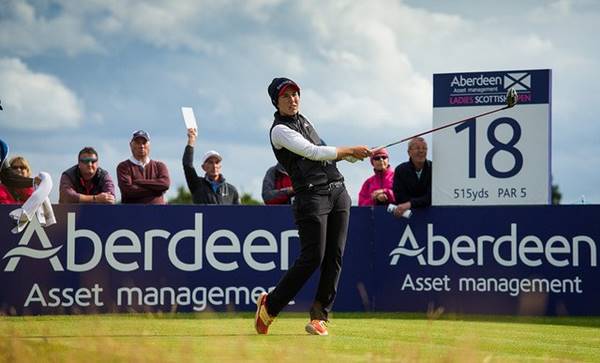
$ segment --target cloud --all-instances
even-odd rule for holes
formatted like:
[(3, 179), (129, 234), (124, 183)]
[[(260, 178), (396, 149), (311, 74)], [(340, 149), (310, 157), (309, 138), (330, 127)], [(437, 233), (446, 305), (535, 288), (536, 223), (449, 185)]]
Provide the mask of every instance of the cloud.
[(302, 92), (303, 102), (310, 105), (311, 113), (317, 114), (320, 123), (332, 122), (336, 123), (343, 118), (345, 126), (364, 126), (367, 124), (372, 127), (384, 126), (382, 120), (389, 120), (391, 117), (389, 110), (377, 100), (373, 98), (365, 96), (355, 96), (347, 90), (335, 90), (330, 93), (326, 91), (317, 92), (311, 89), (307, 89)]
[(572, 12), (573, 2), (569, 0), (560, 0), (549, 4), (545, 4), (536, 8), (531, 12), (529, 17), (531, 21), (541, 23), (553, 24), (557, 22), (562, 21), (569, 16)]
[[(97, 1), (93, 0), (80, 2), (65, 1), (61, 0), (31, 4), (25, 1), (9, 0), (3, 6), (4, 13), (0, 25), (0, 49), (10, 54), (23, 57), (34, 56), (56, 50), (60, 50), (72, 57), (83, 53), (101, 53), (106, 54), (106, 50), (101, 44), (109, 39), (128, 42), (139, 40), (159, 48), (173, 49), (184, 48), (199, 52), (218, 52), (220, 48), (218, 42), (213, 42), (210, 35), (202, 36), (202, 25), (218, 19), (214, 14), (232, 5), (226, 3), (215, 5), (208, 1), (201, 2), (195, 1)], [(255, 1), (247, 4), (242, 8), (257, 19), (262, 18), (260, 9), (270, 5), (270, 1)], [(226, 17), (219, 21), (226, 24)]]
[(283, 2), (283, 0), (248, 0), (246, 1), (242, 1), (239, 5), (243, 11), (250, 17), (259, 22), (264, 23), (271, 19), (271, 13), (268, 11), (277, 6)]
[[(169, 1), (165, 0), (34, 0), (21, 1), (5, 0), (0, 10), (0, 52), (4, 71), (0, 83), (0, 96), (4, 106), (9, 106), (7, 75), (24, 74), (20, 84), (9, 85), (30, 97), (18, 118), (14, 116), (17, 104), (0, 114), (1, 127), (21, 127), (31, 121), (63, 128), (81, 124), (84, 98), (86, 106), (86, 128), (77, 130), (81, 137), (100, 135), (119, 152), (109, 161), (116, 162), (128, 155), (127, 142), (119, 139), (142, 123), (156, 135), (176, 138), (155, 156), (174, 162), (173, 183), (185, 183), (179, 166), (183, 143), (179, 106), (193, 106), (207, 140), (200, 144), (204, 150), (210, 142), (222, 142), (210, 146), (233, 154), (226, 158), (227, 176), (237, 187), (251, 186), (254, 196), (260, 195), (260, 179), (273, 160), (267, 137), (273, 110), (266, 95), (266, 87), (273, 76), (287, 76), (299, 82), (302, 88), (302, 111), (314, 122), (321, 136), (333, 145), (388, 142), (431, 128), (432, 96), (432, 73), (545, 68), (553, 69), (553, 155), (560, 156), (572, 145), (596, 147), (598, 131), (592, 106), (600, 94), (591, 83), (597, 73), (599, 56), (595, 36), (599, 15), (597, 2), (561, 0), (534, 4), (512, 1), (495, 4), (461, 0), (442, 2), (409, 0), (395, 1), (308, 0), (297, 2), (278, 0)], [(343, 165), (350, 188), (356, 188), (372, 172), (369, 164)], [(556, 176), (565, 195), (571, 194), (568, 167), (570, 159), (555, 157)], [(45, 92), (51, 96), (33, 98), (38, 81), (61, 90)], [(38, 104), (49, 97), (60, 107), (51, 110), (47, 103), (32, 117), (30, 104)], [(405, 160), (405, 147), (391, 149), (397, 162)], [(17, 134), (12, 140), (28, 146), (32, 139)], [(78, 90), (76, 96), (59, 80)], [(71, 109), (71, 118), (60, 114)]]
[(44, 53), (50, 50), (61, 49), (71, 56), (84, 52), (103, 52), (102, 48), (94, 38), (84, 30), (83, 19), (75, 17), (67, 13), (61, 13), (58, 17), (48, 18), (37, 14), (36, 9), (26, 2), (9, 0), (2, 5), (5, 15), (0, 22), (0, 50), (6, 53), (21, 56), (30, 56)]
[(103, 10), (107, 11), (111, 14), (100, 20), (103, 25), (103, 29), (107, 31), (116, 30), (120, 33), (132, 35), (148, 43), (161, 48), (176, 49), (182, 47), (197, 51), (206, 52), (215, 51), (218, 47), (214, 44), (205, 40), (193, 31), (196, 24), (206, 16), (203, 10), (208, 6), (204, 3), (176, 1), (161, 2), (127, 1), (106, 4), (106, 9), (101, 9), (103, 4), (97, 4), (99, 13)]
[(310, 69), (317, 69), (315, 80), (327, 80), (330, 85), (326, 90), (318, 90), (325, 104), (318, 106), (318, 110), (334, 121), (337, 112), (337, 121), (343, 120), (345, 124), (350, 118), (355, 126), (372, 127), (384, 126), (399, 127), (427, 126), (431, 119), (431, 86), (429, 75), (425, 76), (417, 71), (405, 44), (413, 42), (416, 37), (429, 36), (429, 26), (456, 28), (459, 22), (456, 17), (439, 15), (431, 19), (426, 12), (409, 8), (400, 4), (379, 1), (355, 3), (351, 2), (329, 2), (315, 6), (310, 2), (302, 8), (312, 27), (313, 41), (321, 58), (317, 64), (311, 64)]
[(51, 75), (33, 72), (18, 58), (0, 58), (0, 93), (4, 110), (0, 119), (0, 126), (9, 129), (32, 130), (45, 130), (75, 127), (79, 125), (83, 117), (83, 106), (74, 93), (70, 90), (57, 78)]

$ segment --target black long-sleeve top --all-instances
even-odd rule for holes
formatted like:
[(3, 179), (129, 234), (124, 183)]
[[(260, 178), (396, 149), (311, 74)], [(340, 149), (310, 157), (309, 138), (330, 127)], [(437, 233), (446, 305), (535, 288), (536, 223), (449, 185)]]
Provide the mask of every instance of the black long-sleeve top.
[(394, 173), (393, 188), (395, 199), (398, 204), (410, 201), (412, 208), (426, 207), (431, 205), (432, 167), (432, 162), (426, 159), (420, 178), (417, 176), (417, 172), (413, 163), (410, 160), (397, 166)]
[(33, 178), (24, 177), (18, 174), (11, 168), (5, 165), (1, 168), (0, 173), (0, 181), (5, 185), (11, 188), (24, 188), (33, 186)]
[(187, 184), (193, 198), (193, 202), (196, 204), (239, 204), (239, 197), (237, 189), (232, 185), (226, 182), (222, 174), (221, 175), (221, 182), (216, 191), (216, 193), (213, 189), (210, 181), (207, 176), (199, 177), (193, 165), (193, 159), (194, 147), (187, 145), (184, 151), (182, 160), (184, 172)]

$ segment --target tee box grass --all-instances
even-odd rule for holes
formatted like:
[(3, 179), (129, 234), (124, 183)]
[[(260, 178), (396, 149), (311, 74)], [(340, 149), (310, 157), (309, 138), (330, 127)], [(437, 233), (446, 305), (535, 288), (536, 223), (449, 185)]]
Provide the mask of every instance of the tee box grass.
[(137, 314), (0, 317), (0, 361), (115, 362), (247, 362), (306, 362), (317, 361), (336, 362), (389, 361), (412, 362), (507, 362), (555, 361), (600, 362), (600, 317), (521, 317), (414, 314), (400, 313), (335, 313), (329, 325), (330, 335), (325, 337), (308, 335), (303, 331), (307, 320), (306, 314), (284, 312), (275, 320), (267, 336), (258, 336), (253, 329), (253, 314), (246, 313), (156, 314)]

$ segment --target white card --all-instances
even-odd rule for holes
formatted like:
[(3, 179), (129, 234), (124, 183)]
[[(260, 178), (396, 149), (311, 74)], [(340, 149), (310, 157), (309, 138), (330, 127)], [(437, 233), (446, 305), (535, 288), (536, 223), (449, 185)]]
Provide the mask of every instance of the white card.
[(186, 127), (186, 129), (188, 129), (192, 128), (197, 129), (197, 124), (196, 119), (194, 115), (193, 109), (190, 107), (181, 107), (181, 111), (183, 116)]

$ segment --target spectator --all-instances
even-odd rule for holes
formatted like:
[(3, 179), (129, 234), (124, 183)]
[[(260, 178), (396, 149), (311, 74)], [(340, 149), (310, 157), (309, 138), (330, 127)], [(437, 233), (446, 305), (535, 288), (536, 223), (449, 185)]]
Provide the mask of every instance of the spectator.
[[(16, 225), (11, 231), (13, 233), (21, 233), (35, 215), (38, 221), (41, 226), (48, 226), (57, 223), (48, 196), (52, 187), (52, 180), (48, 173), (42, 172), (34, 178), (23, 176), (31, 173), (28, 162), (25, 159), (17, 157), (13, 159), (15, 168), (11, 168), (6, 161), (9, 153), (9, 145), (0, 139), (0, 180), (1, 184), (0, 197), (6, 203), (15, 203), (14, 199), (8, 189), (11, 188), (28, 188), (35, 185), (36, 190), (32, 192), (23, 205), (9, 213), (9, 217), (13, 219)], [(21, 168), (18, 162), (22, 162), (26, 167)], [(27, 168), (28, 172), (23, 172)], [(6, 193), (11, 196), (9, 198)]]
[(114, 185), (112, 179), (108, 172), (98, 166), (98, 155), (95, 149), (91, 147), (85, 147), (78, 153), (78, 164), (70, 168), (63, 172), (60, 181), (60, 192), (59, 203), (94, 203), (115, 204)]
[(370, 157), (371, 163), (374, 169), (374, 174), (363, 183), (361, 190), (359, 193), (359, 206), (387, 205), (387, 204), (396, 202), (392, 188), (394, 175), (394, 172), (389, 163), (389, 155), (386, 149), (384, 148), (375, 151)]
[(0, 184), (0, 204), (22, 204), (30, 197), (33, 192), (33, 180), (31, 177), (31, 168), (29, 163), (23, 156), (15, 156), (7, 164), (9, 169), (15, 180), (20, 180), (22, 183), (12, 183), (8, 182), (9, 177), (3, 184)]
[(23, 157), (21, 156), (15, 156), (10, 160), (9, 165), (17, 174), (27, 178), (31, 178), (31, 170), (29, 162)]
[(268, 169), (264, 177), (262, 185), (262, 197), (264, 202), (271, 205), (278, 204), (290, 204), (294, 193), (291, 180), (288, 174), (284, 168), (280, 163), (278, 163)]
[(182, 162), (187, 184), (193, 198), (194, 204), (221, 204), (219, 205), (239, 204), (239, 196), (236, 188), (227, 182), (221, 172), (222, 164), (222, 157), (218, 152), (211, 150), (205, 153), (202, 159), (202, 168), (205, 172), (204, 177), (199, 177), (193, 164), (194, 148), (197, 136), (197, 130), (192, 128), (188, 130), (188, 141), (183, 154)]
[(427, 155), (427, 143), (421, 136), (410, 140), (408, 148), (409, 161), (403, 163), (396, 167), (394, 174), (393, 190), (396, 202), (399, 203), (394, 212), (395, 217), (400, 217), (407, 210), (414, 208), (419, 208), (426, 207), (431, 205), (432, 168), (432, 162), (426, 159)]
[(0, 140), (0, 181), (5, 187), (18, 188), (26, 188), (34, 185), (35, 181), (35, 184), (39, 184), (39, 178), (31, 179), (33, 178), (23, 177), (16, 167), (15, 169), (10, 168), (8, 160), (9, 150), (9, 145), (2, 140)]
[(17, 203), (12, 195), (8, 189), (5, 184), (0, 184), (0, 204), (13, 204)]
[(121, 192), (122, 203), (157, 204), (166, 204), (164, 197), (165, 192), (169, 189), (170, 181), (168, 170), (166, 165), (159, 161), (151, 160), (150, 155), (150, 138), (147, 132), (140, 130), (133, 133), (130, 143), (130, 148), (133, 156), (117, 165), (117, 171), (118, 185)]

